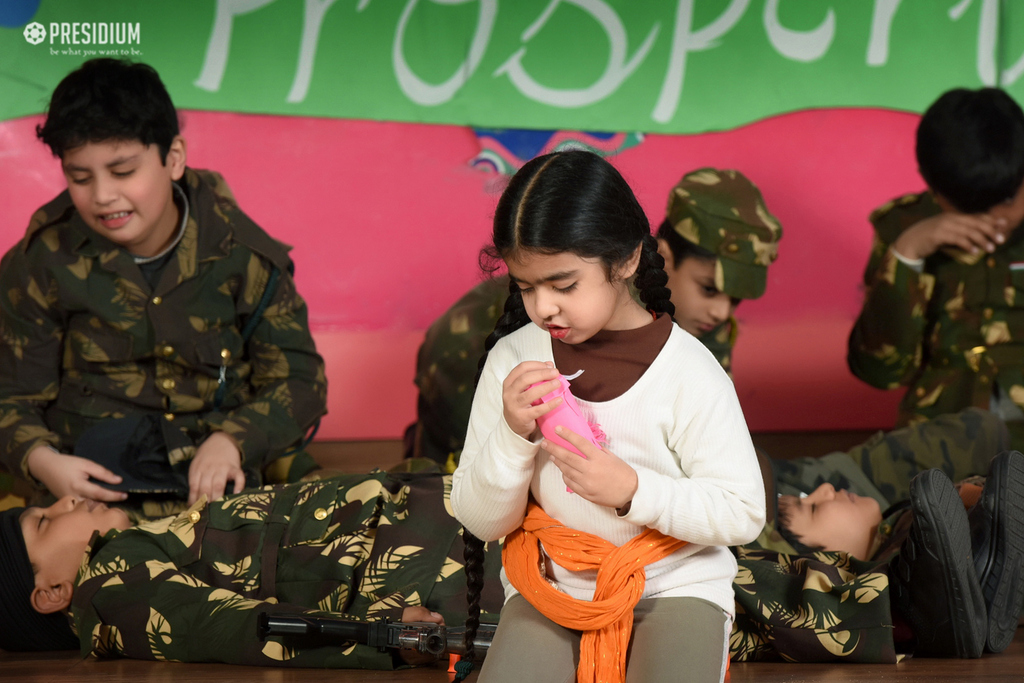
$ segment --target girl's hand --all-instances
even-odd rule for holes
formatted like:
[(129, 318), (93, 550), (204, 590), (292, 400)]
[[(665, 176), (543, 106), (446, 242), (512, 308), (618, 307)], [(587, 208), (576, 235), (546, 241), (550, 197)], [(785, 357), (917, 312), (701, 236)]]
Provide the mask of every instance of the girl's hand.
[(551, 456), (551, 460), (562, 473), (565, 484), (575, 493), (587, 500), (596, 504), (617, 509), (622, 508), (633, 499), (638, 486), (637, 473), (630, 465), (607, 450), (597, 447), (584, 437), (562, 426), (557, 426), (556, 433), (583, 453), (585, 458), (546, 439), (540, 444)]
[[(557, 380), (559, 374), (551, 362), (525, 361), (516, 366), (504, 380), (502, 388), (503, 413), (506, 422), (513, 431), (524, 439), (529, 439), (536, 428), (536, 419), (552, 410), (562, 402), (561, 397), (537, 406), (530, 405), (535, 401), (558, 388), (559, 384)], [(532, 384), (543, 382), (538, 386), (529, 388)]]
[(91, 460), (76, 456), (59, 453), (45, 446), (40, 446), (33, 449), (28, 455), (28, 468), (33, 477), (42, 482), (52, 494), (59, 498), (70, 495), (74, 497), (105, 502), (119, 502), (128, 498), (126, 493), (108, 489), (90, 480), (93, 479), (112, 484), (119, 484), (123, 480), (120, 476)]

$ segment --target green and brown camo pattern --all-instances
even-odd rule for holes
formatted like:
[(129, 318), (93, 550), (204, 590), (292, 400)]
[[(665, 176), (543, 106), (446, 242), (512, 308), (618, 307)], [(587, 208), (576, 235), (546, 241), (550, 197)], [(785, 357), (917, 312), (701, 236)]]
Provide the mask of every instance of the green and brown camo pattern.
[[(0, 265), (0, 461), (10, 472), (29, 478), (24, 457), (34, 447), (45, 443), (70, 454), (79, 435), (95, 422), (141, 411), (166, 416), (174, 442), (169, 445), (172, 462), (190, 459), (205, 436), (218, 429), (232, 435), (241, 446), (245, 467), (256, 471), (301, 441), (308, 428), (325, 412), (326, 384), (324, 366), (309, 332), (306, 304), (296, 290), (286, 247), (270, 237), (239, 209), (220, 175), (188, 168), (180, 184), (191, 205), (185, 231), (155, 290), (149, 287), (129, 253), (86, 227), (65, 191), (35, 214), (24, 238), (8, 251)], [(274, 267), (282, 272), (275, 293), (248, 343), (243, 347), (241, 330), (255, 311)], [(222, 367), (227, 384), (222, 406), (215, 407), (214, 400)]]
[(782, 236), (782, 227), (778, 220), (769, 212), (759, 189), (739, 171), (704, 168), (686, 174), (672, 190), (667, 203), (666, 218), (680, 236), (715, 255), (715, 284), (718, 290), (738, 299), (757, 299), (766, 289), (768, 266), (777, 258), (779, 242)]
[[(908, 388), (900, 404), (899, 424), (907, 424), (973, 406), (989, 409), (995, 382), (1016, 405), (1024, 409), (1024, 232), (1018, 227), (1007, 242), (990, 254), (971, 254), (952, 248), (943, 249), (926, 259), (922, 274), (897, 259), (890, 245), (910, 226), (941, 211), (930, 193), (905, 195), (879, 208), (871, 216), (876, 236), (864, 275), (865, 301), (849, 338), (848, 363), (855, 376), (880, 389)], [(1018, 424), (1009, 424), (1015, 449), (1024, 448), (1024, 430)]]
[[(257, 637), (257, 618), (262, 611), (367, 620), (387, 617), (399, 621), (404, 607), (422, 605), (443, 615), (448, 625), (461, 625), (466, 615), (466, 581), (462, 561), (461, 525), (452, 516), (449, 502), (450, 474), (391, 475), (377, 472), (257, 489), (207, 504), (205, 499), (180, 514), (95, 538), (80, 568), (71, 611), (84, 656), (187, 662), (220, 662), (251, 665), (391, 669), (395, 663), (392, 653), (357, 644), (300, 645), (275, 636), (262, 643)], [(492, 582), (482, 601), (485, 610), (498, 611), (503, 597), (497, 574), (498, 553), (490, 553)]]

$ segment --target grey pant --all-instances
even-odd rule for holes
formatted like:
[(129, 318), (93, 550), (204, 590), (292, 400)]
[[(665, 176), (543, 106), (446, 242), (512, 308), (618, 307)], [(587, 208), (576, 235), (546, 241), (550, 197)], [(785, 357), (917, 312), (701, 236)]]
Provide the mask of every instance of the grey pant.
[[(727, 616), (716, 604), (697, 598), (667, 597), (641, 600), (634, 610), (633, 632), (627, 657), (627, 683), (721, 682), (724, 678), (728, 647)], [(516, 595), (504, 605), (494, 639), (488, 650), (478, 683), (571, 683), (576, 680), (581, 632), (565, 628), (549, 620), (520, 595)]]

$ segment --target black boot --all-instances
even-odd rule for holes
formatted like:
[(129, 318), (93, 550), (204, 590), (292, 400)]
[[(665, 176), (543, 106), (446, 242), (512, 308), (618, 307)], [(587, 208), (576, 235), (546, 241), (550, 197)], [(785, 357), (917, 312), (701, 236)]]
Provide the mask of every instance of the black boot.
[(966, 511), (951, 481), (940, 470), (930, 469), (916, 476), (911, 482), (910, 491), (913, 520), (909, 534), (890, 566), (890, 588), (894, 608), (906, 618), (914, 632), (916, 644), (913, 652), (918, 656), (972, 658), (981, 656), (987, 635), (987, 613), (972, 558), (970, 534)]
[(992, 460), (981, 497), (976, 505), (968, 512), (975, 568), (982, 590), (988, 614), (986, 649), (991, 652), (1003, 652), (1013, 639), (1024, 599), (1024, 455), (1017, 451), (1005, 451)]

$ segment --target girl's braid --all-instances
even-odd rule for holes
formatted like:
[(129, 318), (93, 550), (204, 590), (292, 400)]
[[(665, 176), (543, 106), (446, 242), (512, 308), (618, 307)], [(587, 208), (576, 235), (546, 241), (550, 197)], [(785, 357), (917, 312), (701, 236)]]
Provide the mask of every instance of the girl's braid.
[(494, 329), (485, 340), (484, 351), (479, 361), (474, 384), (478, 383), (490, 351), (499, 339), (510, 334), (528, 323), (529, 319), (524, 306), (521, 292), (517, 284), (510, 279), (509, 284), (509, 295), (505, 302), (503, 313), (496, 323)]
[(668, 277), (664, 269), (664, 260), (657, 250), (657, 239), (652, 235), (648, 234), (642, 240), (642, 248), (635, 281), (635, 285), (643, 302), (648, 310), (654, 313), (666, 313), (670, 316), (674, 315), (675, 309), (670, 299), (671, 293), (667, 287)]
[[(484, 569), (485, 543), (463, 527), (464, 563), (467, 582), (467, 597), (468, 615), (465, 623), (464, 660), (471, 662), (475, 655), (474, 643), (480, 623), (480, 602), (484, 581)], [(510, 279), (509, 286), (509, 296), (506, 300), (503, 313), (485, 342), (485, 349), (479, 363), (475, 382), (478, 383), (490, 351), (498, 340), (520, 328), (529, 322), (518, 285)]]

